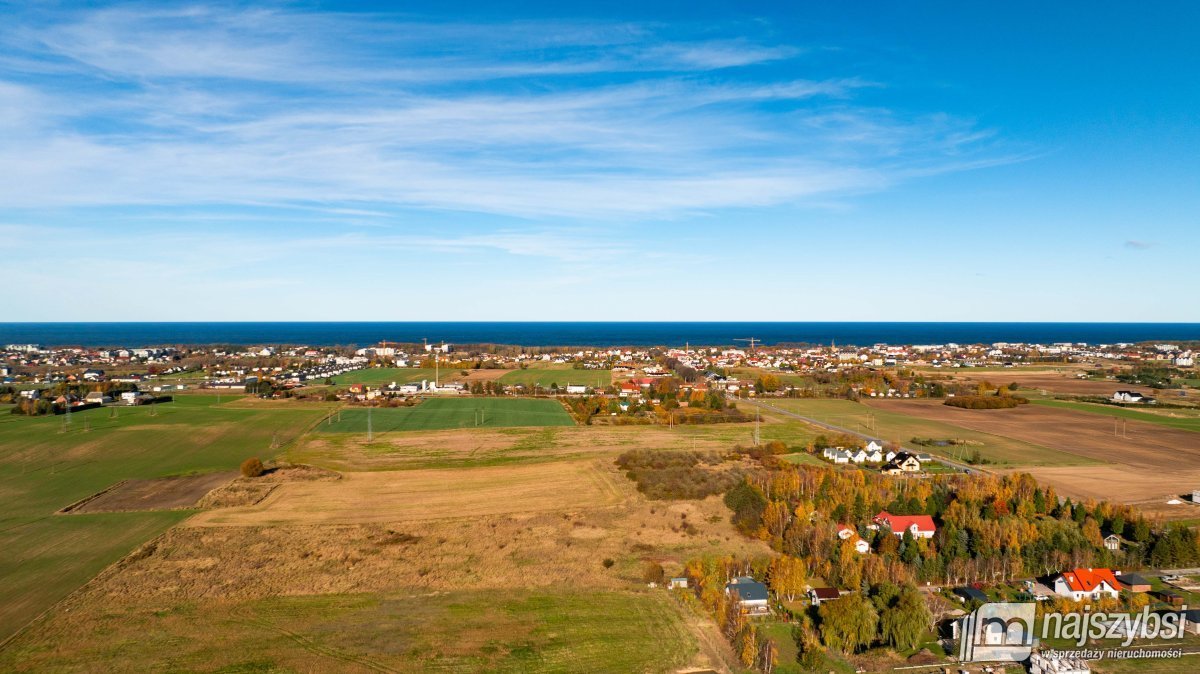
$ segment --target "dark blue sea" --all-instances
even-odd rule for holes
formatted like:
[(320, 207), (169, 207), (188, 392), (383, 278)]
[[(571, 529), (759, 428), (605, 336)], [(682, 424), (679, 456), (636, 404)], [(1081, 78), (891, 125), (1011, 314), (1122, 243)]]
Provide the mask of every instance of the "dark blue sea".
[(454, 344), (499, 344), (529, 346), (653, 346), (714, 345), (745, 346), (747, 342), (734, 340), (753, 337), (767, 345), (786, 343), (854, 345), (1022, 342), (1029, 343), (1079, 342), (1091, 344), (1127, 342), (1200, 340), (1200, 323), (1062, 323), (796, 322), (185, 322), (147, 323), (0, 323), (0, 344), (31, 343), (46, 346), (140, 346), (196, 344), (369, 345), (382, 341), (420, 343), (423, 339)]

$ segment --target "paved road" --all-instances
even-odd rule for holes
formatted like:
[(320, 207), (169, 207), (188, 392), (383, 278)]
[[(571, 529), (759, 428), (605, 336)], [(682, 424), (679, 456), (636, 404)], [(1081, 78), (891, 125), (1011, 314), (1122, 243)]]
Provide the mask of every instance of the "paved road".
[[(809, 417), (785, 410), (766, 402), (752, 399), (739, 399), (738, 402), (745, 402), (755, 406), (770, 410), (774, 413), (798, 419), (819, 427), (860, 437), (869, 441), (875, 441), (882, 445), (886, 440), (854, 430), (825, 422)], [(927, 453), (936, 458), (939, 462), (967, 473), (990, 473), (991, 471), (964, 463), (949, 459), (941, 455), (930, 452), (924, 449), (920, 450), (911, 449), (901, 445), (901, 450), (913, 453)]]

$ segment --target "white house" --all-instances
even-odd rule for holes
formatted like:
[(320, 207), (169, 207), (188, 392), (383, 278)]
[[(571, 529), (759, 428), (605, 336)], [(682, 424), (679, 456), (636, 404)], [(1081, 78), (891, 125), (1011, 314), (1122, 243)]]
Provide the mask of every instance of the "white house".
[(886, 511), (882, 511), (872, 519), (877, 526), (886, 526), (895, 535), (902, 537), (906, 532), (911, 534), (914, 538), (932, 538), (936, 532), (936, 526), (931, 516), (927, 515), (898, 515), (889, 513)]
[(866, 554), (870, 552), (870, 547), (867, 541), (856, 533), (845, 540), (849, 541), (857, 553), (862, 554)]
[(900, 452), (885, 464), (881, 469), (884, 473), (889, 474), (913, 473), (921, 471), (921, 464), (915, 455), (909, 454), (905, 452)]
[(1103, 568), (1078, 568), (1064, 572), (1054, 579), (1053, 588), (1056, 594), (1077, 601), (1088, 599), (1096, 600), (1105, 597), (1117, 598), (1119, 594), (1119, 584), (1111, 569)]
[(1135, 403), (1152, 403), (1154, 399), (1143, 395), (1139, 392), (1126, 390), (1121, 390), (1114, 393), (1112, 399), (1114, 402)]

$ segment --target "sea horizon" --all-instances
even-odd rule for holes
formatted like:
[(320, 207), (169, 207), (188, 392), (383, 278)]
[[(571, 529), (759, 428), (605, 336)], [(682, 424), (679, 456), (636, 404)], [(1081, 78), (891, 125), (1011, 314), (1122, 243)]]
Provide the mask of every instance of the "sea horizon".
[(862, 346), (884, 344), (1066, 343), (1102, 344), (1200, 340), (1200, 323), (1134, 322), (1038, 322), (754, 321), (664, 321), (660, 322), (582, 321), (193, 321), (183, 322), (0, 322), (0, 343), (90, 347), (222, 344), (239, 345), (270, 344), (324, 346), (364, 346), (381, 342), (414, 343), (487, 344), (538, 347), (748, 346), (750, 337), (760, 345), (811, 344)]

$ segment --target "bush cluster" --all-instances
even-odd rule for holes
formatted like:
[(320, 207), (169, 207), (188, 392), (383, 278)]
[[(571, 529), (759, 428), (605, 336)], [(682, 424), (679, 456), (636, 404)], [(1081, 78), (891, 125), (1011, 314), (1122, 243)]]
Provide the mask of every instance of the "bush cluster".
[(1028, 403), (1028, 399), (1017, 396), (962, 396), (946, 399), (944, 404), (950, 406), (966, 409), (978, 410), (983, 409), (1005, 409), (1014, 408), (1020, 405)]
[(701, 499), (710, 495), (723, 493), (742, 480), (745, 472), (738, 468), (721, 469), (721, 464), (725, 463), (725, 457), (716, 452), (688, 451), (662, 451), (635, 449), (623, 453), (616, 462), (637, 485), (640, 492), (652, 499)]
[(264, 466), (260, 459), (256, 458), (249, 458), (242, 463), (240, 469), (242, 475), (249, 478), (262, 476), (265, 470)]

